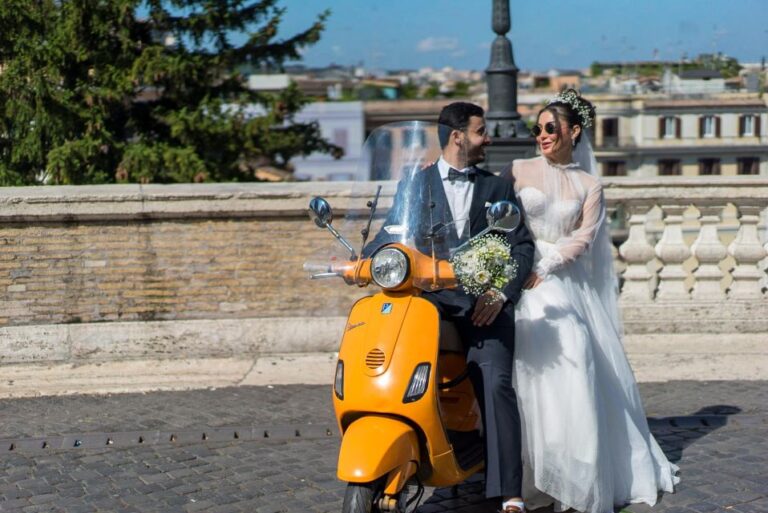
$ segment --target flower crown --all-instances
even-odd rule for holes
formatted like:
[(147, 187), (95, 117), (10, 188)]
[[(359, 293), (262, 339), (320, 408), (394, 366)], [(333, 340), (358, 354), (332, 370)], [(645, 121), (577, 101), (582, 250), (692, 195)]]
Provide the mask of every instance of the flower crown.
[(570, 89), (559, 94), (547, 102), (547, 105), (551, 105), (557, 103), (567, 104), (577, 113), (581, 121), (581, 126), (584, 128), (588, 128), (592, 126), (592, 117), (594, 113), (594, 108), (581, 99), (577, 93), (574, 90)]

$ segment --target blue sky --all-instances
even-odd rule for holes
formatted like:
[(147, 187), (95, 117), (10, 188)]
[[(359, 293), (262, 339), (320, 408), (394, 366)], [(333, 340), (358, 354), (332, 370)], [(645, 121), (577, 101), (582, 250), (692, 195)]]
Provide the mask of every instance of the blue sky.
[[(768, 0), (511, 0), (512, 28), (510, 33), (517, 67), (528, 70), (546, 70), (552, 68), (584, 68), (595, 60), (610, 61), (651, 60), (656, 55), (663, 60), (677, 60), (684, 53), (690, 56), (717, 51), (736, 57), (742, 62), (758, 62), (768, 51)], [(384, 69), (452, 66), (456, 68), (483, 70), (488, 64), (490, 42), (495, 38), (490, 26), (492, 0), (281, 0), (280, 5), (287, 10), (280, 33), (289, 35), (308, 26), (318, 12), (328, 7), (333, 11), (320, 42), (305, 51), (304, 64), (321, 67), (332, 62), (348, 65), (363, 61), (367, 67)]]

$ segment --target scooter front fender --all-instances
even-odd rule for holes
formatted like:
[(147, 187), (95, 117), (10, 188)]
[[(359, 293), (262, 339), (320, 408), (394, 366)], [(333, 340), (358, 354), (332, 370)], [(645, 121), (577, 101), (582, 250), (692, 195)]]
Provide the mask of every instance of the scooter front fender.
[(401, 469), (410, 475), (402, 476), (405, 480), (418, 468), (419, 454), (418, 438), (414, 430), (406, 423), (390, 417), (373, 415), (363, 417), (353, 422), (343, 434), (339, 456), (337, 475), (341, 481), (363, 483), (374, 481), (396, 469)]

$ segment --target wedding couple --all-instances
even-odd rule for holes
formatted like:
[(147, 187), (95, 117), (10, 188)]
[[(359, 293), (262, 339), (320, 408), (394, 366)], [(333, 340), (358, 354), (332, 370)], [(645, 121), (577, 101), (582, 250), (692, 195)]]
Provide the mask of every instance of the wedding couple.
[(486, 146), (490, 144), (482, 107), (462, 102), (447, 105), (438, 116), (442, 157), (423, 171), (431, 191), (428, 209), (445, 209), (436, 217), (452, 221), (450, 236), (461, 242), (486, 227), (485, 207), (490, 201), (511, 200), (523, 210), (524, 224), (506, 237), (519, 272), (504, 288), (473, 297), (458, 288), (424, 293), (423, 297), (434, 303), (443, 318), (454, 322), (464, 344), (471, 376), (480, 405), (486, 442), (486, 497), (499, 497), (502, 512), (516, 513), (553, 504), (557, 512), (570, 508), (589, 513), (614, 512), (614, 505), (643, 502), (654, 505), (660, 491), (673, 492), (677, 468), (668, 461), (649, 431), (638, 389), (622, 346), (616, 287), (603, 195), (591, 146), (585, 131), (594, 121), (594, 107), (572, 89), (553, 98), (540, 112), (533, 130), (541, 156), (514, 162), (501, 178), (474, 166), (484, 160)]

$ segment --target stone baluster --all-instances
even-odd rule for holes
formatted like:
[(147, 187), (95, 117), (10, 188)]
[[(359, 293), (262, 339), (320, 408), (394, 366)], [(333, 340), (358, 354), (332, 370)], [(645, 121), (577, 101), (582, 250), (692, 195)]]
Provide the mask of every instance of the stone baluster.
[(694, 273), (695, 282), (692, 292), (692, 297), (697, 300), (718, 301), (723, 300), (726, 296), (721, 284), (724, 274), (718, 265), (727, 255), (727, 249), (719, 239), (718, 228), (721, 214), (725, 206), (722, 202), (717, 201), (709, 202), (696, 202), (696, 206), (700, 213), (700, 219), (701, 225), (699, 234), (691, 249), (698, 262), (698, 266)]
[[(764, 225), (763, 237), (765, 240), (764, 248), (766, 252), (766, 255), (768, 255), (768, 210), (763, 210), (762, 215), (764, 221)], [(762, 280), (762, 288), (768, 295), (768, 259), (762, 262), (762, 266), (764, 273)]]
[(766, 250), (761, 243), (758, 236), (757, 227), (760, 213), (763, 207), (756, 205), (754, 201), (748, 202), (738, 200), (734, 202), (739, 214), (740, 226), (736, 237), (728, 248), (728, 253), (735, 259), (736, 263), (732, 273), (733, 280), (728, 294), (729, 298), (748, 300), (757, 299), (763, 297), (762, 284), (763, 272), (758, 268), (758, 264), (766, 255)]
[[(614, 244), (611, 236), (609, 235), (611, 242), (610, 247), (613, 265), (616, 276), (621, 276), (626, 266), (620, 259), (618, 250)], [(606, 222), (610, 228), (610, 226), (619, 206), (617, 203), (611, 203), (606, 205)]]
[(646, 230), (646, 219), (648, 211), (653, 207), (652, 203), (632, 201), (626, 203), (629, 229), (627, 240), (619, 247), (619, 253), (626, 263), (626, 269), (623, 274), (624, 283), (621, 292), (621, 301), (631, 303), (639, 301), (650, 301), (652, 297), (652, 284), (654, 277), (648, 269), (648, 264), (654, 257), (654, 249), (648, 242)]
[(664, 300), (683, 300), (691, 298), (685, 282), (688, 275), (682, 265), (691, 255), (691, 251), (685, 243), (682, 231), (683, 213), (689, 205), (679, 204), (666, 204), (660, 205), (664, 222), (664, 230), (661, 238), (655, 247), (656, 256), (663, 262), (663, 267), (659, 273), (659, 281), (657, 298)]

